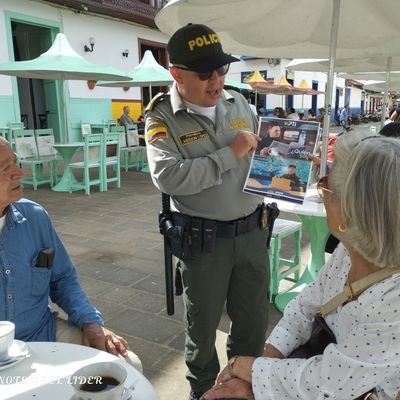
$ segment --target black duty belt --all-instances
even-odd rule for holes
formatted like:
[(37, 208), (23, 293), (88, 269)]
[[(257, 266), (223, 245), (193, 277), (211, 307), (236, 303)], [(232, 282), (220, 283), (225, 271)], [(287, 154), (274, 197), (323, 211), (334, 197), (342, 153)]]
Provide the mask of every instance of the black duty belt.
[(262, 206), (259, 206), (253, 213), (245, 217), (229, 221), (211, 220), (202, 218), (194, 217), (179, 213), (172, 213), (174, 224), (180, 226), (185, 226), (190, 231), (195, 226), (202, 227), (199, 229), (206, 229), (207, 226), (215, 226), (216, 230), (216, 237), (225, 238), (232, 238), (252, 231), (257, 228), (260, 228), (260, 222), (262, 211)]

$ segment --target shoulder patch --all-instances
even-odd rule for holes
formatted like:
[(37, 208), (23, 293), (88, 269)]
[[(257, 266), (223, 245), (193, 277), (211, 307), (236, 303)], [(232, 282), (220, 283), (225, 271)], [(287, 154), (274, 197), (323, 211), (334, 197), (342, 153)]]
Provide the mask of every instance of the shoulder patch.
[(146, 142), (150, 144), (161, 138), (168, 138), (167, 127), (163, 122), (159, 121), (150, 121), (146, 127), (146, 135), (145, 133)]
[(155, 96), (153, 97), (147, 106), (145, 110), (145, 112), (150, 111), (152, 111), (155, 105), (156, 104), (160, 101), (161, 101), (165, 98), (166, 94), (161, 92)]

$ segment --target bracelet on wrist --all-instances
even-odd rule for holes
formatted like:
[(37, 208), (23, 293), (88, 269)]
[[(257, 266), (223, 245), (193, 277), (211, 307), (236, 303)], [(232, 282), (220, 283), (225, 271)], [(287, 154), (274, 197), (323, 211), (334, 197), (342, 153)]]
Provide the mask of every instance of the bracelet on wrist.
[(240, 356), (233, 356), (228, 362), (228, 373), (231, 378), (235, 378), (237, 377), (234, 372), (234, 365), (239, 357)]

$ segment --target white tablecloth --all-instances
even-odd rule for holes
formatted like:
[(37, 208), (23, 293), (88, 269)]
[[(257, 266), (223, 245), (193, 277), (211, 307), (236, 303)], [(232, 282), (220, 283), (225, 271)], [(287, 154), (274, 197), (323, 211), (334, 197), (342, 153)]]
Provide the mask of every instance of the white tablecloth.
[(160, 400), (150, 382), (143, 375), (130, 365), (111, 354), (88, 347), (72, 344), (48, 342), (31, 342), (27, 344), (31, 356), (14, 366), (0, 371), (0, 399), (27, 400), (70, 400), (73, 396), (72, 386), (67, 383), (68, 379), (75, 371), (84, 366), (95, 362), (112, 361), (124, 365), (128, 374), (126, 383), (127, 387), (134, 385), (132, 396), (134, 400)]

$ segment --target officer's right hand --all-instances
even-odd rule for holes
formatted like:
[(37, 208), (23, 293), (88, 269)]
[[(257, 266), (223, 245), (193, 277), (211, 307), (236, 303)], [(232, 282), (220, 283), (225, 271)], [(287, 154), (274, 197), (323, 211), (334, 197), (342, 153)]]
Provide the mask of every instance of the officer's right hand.
[(252, 132), (248, 131), (239, 131), (231, 143), (230, 147), (237, 159), (240, 159), (250, 152), (254, 151), (256, 149), (258, 141), (262, 140), (256, 135)]

